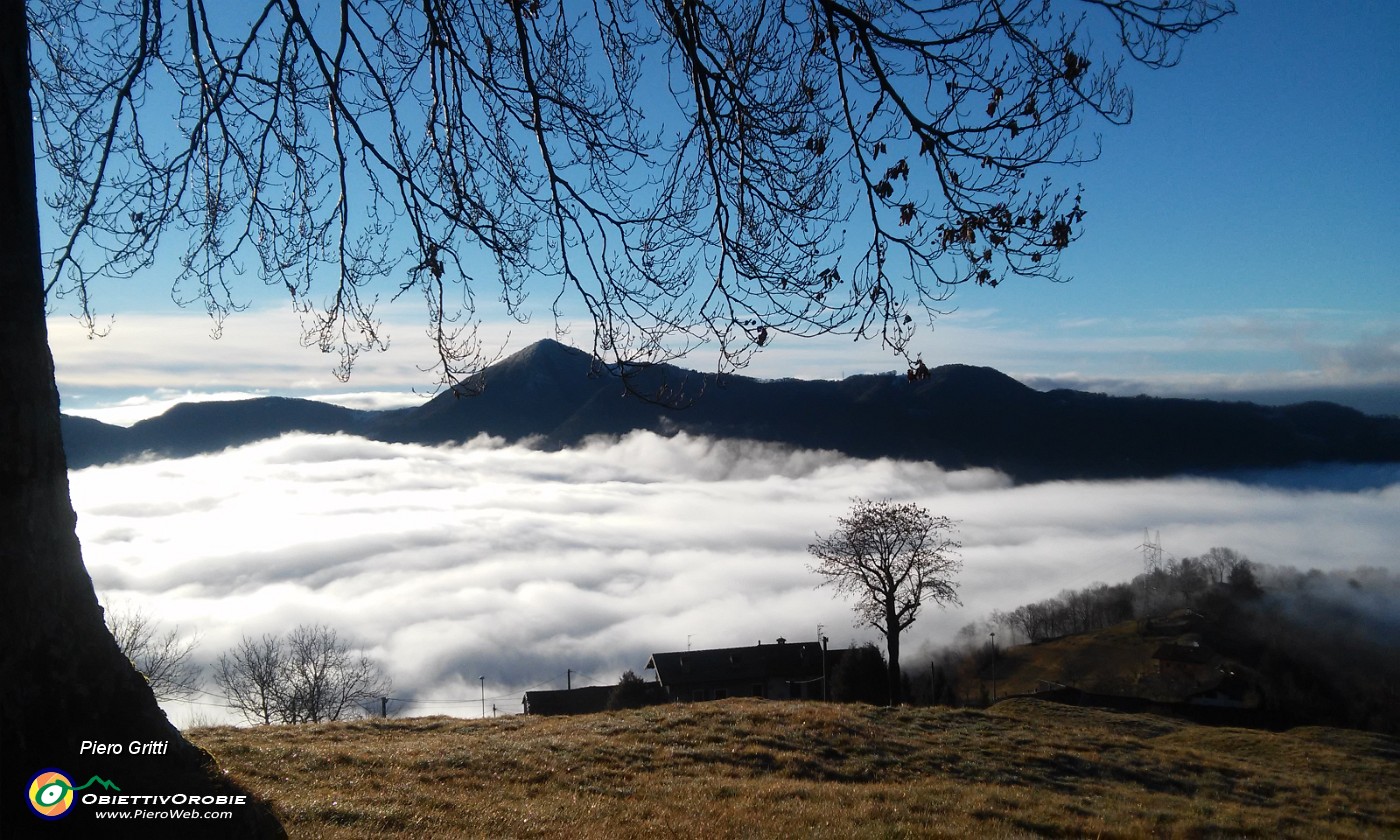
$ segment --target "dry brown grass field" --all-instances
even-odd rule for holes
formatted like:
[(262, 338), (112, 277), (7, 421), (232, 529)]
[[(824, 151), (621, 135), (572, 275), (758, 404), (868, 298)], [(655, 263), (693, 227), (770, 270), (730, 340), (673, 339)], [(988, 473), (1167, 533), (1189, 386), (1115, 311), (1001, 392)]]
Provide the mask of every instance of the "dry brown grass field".
[[(1205, 686), (1193, 683), (1177, 685), (1153, 677), (1158, 667), (1151, 656), (1169, 637), (1142, 635), (1136, 621), (1129, 621), (1091, 632), (1070, 635), (1040, 643), (1015, 646), (1001, 650), (996, 669), (998, 697), (1033, 693), (1049, 684), (1071, 685), (1086, 692), (1164, 700), (1182, 700), (1184, 695)], [(963, 674), (963, 685), (979, 687), (990, 696), (990, 671), (983, 659), (980, 672)], [(978, 695), (969, 693), (965, 702), (974, 702)], [(1214, 680), (1206, 679), (1206, 685), (1219, 682), (1216, 674)]]
[(859, 705), (733, 700), (568, 717), (374, 719), (321, 725), (201, 728), (187, 733), (236, 779), (274, 804), (293, 838), (604, 838), (705, 836), (709, 838), (1094, 837), (1400, 837), (1400, 741), (1379, 734), (1308, 727), (1283, 733), (1203, 727), (1148, 715), (1126, 715), (1017, 699), (983, 710), (936, 708), (885, 709)]

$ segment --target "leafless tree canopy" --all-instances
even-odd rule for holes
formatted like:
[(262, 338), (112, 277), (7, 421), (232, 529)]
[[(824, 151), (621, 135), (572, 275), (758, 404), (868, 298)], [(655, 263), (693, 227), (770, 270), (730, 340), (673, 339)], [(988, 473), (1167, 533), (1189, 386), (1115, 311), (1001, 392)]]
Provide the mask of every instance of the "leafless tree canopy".
[(236, 709), (251, 723), (269, 724), (281, 721), (282, 693), (281, 680), (283, 651), (281, 642), (275, 636), (265, 635), (261, 639), (243, 638), (233, 650), (221, 655), (214, 676), (215, 681), (225, 693), (230, 706)]
[(935, 516), (918, 504), (855, 499), (848, 515), (838, 518), (838, 529), (808, 545), (809, 552), (820, 562), (811, 569), (824, 578), (823, 584), (854, 596), (859, 626), (869, 626), (879, 631), (886, 639), (889, 699), (891, 704), (899, 703), (901, 693), (900, 636), (915, 620), (927, 600), (940, 605), (959, 604), (955, 576), (962, 566), (957, 551), (962, 545), (955, 537), (956, 524), (946, 516)]
[(926, 600), (942, 605), (958, 604), (955, 576), (962, 566), (956, 551), (962, 546), (954, 537), (955, 523), (945, 516), (935, 516), (917, 504), (882, 501), (856, 500), (849, 515), (839, 518), (837, 530), (809, 545), (809, 552), (820, 561), (813, 569), (840, 592), (854, 595), (860, 622), (888, 635), (908, 629)]
[(474, 331), (477, 295), (495, 297), (524, 319), (527, 291), (549, 302), (561, 323), (586, 323), (599, 356), (620, 362), (662, 360), (709, 341), (730, 368), (778, 336), (847, 332), (882, 340), (898, 353), (959, 283), (994, 285), (1015, 277), (1057, 279), (1057, 256), (1079, 236), (1087, 210), (1079, 188), (1055, 180), (1059, 167), (1095, 157), (1082, 129), (1086, 118), (1128, 122), (1133, 101), (1119, 74), (1127, 60), (1158, 68), (1177, 62), (1184, 40), (1233, 12), (1230, 0), (942, 0), (786, 1), (344, 0), (337, 4), (208, 4), (200, 0), (47, 0), (29, 3), (33, 87), (45, 164), (57, 175), (49, 201), (60, 227), (50, 242), (50, 293), (75, 295), (88, 316), (97, 276), (131, 277), (150, 270), (163, 237), (184, 238), (175, 297), (203, 301), (217, 321), (241, 304), (233, 282), (246, 271), (284, 289), (303, 317), (308, 342), (340, 354), (342, 375), (364, 349), (384, 346), (370, 281), (388, 276), (387, 293), (422, 295), (443, 382), (460, 381), (481, 361)]
[(386, 695), (391, 683), (378, 665), (363, 654), (350, 649), (333, 629), (319, 625), (300, 625), (284, 638), (266, 634), (260, 639), (245, 637), (235, 649), (221, 656), (214, 677), (231, 704), (251, 723), (313, 723), (338, 720), (359, 712), (368, 700)]
[(176, 628), (163, 631), (145, 611), (132, 608), (106, 609), (106, 617), (108, 628), (122, 652), (146, 679), (157, 700), (170, 700), (190, 697), (197, 691), (202, 668), (192, 660), (192, 654), (198, 643), (198, 636), (182, 638)]

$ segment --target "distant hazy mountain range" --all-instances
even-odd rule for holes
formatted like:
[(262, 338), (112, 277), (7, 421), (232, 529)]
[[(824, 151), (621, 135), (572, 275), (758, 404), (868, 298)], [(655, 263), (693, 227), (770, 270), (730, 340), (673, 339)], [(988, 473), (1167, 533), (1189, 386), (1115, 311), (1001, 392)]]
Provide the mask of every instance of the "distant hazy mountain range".
[(698, 373), (663, 364), (646, 368), (630, 379), (637, 394), (665, 394), (681, 407), (666, 407), (630, 394), (620, 378), (599, 367), (587, 353), (544, 340), (486, 369), (480, 395), (460, 398), (448, 391), (416, 409), (357, 411), (308, 400), (277, 398), (183, 404), (128, 428), (65, 415), (64, 432), (70, 467), (77, 468), (149, 454), (176, 457), (212, 452), (290, 432), (348, 433), (382, 441), (432, 443), (469, 440), (481, 432), (546, 448), (570, 447), (593, 435), (621, 435), (636, 430), (754, 439), (804, 448), (833, 449), (856, 457), (931, 460), (948, 469), (991, 466), (1022, 482), (1080, 478), (1121, 478), (1273, 468), (1325, 462), (1380, 463), (1400, 461), (1400, 418), (1371, 416), (1330, 403), (1313, 402), (1281, 407), (1201, 400), (1108, 396), (1068, 390), (1036, 391), (993, 369), (956, 365), (935, 368), (928, 379), (911, 383), (902, 375), (859, 375), (839, 381), (765, 380)]

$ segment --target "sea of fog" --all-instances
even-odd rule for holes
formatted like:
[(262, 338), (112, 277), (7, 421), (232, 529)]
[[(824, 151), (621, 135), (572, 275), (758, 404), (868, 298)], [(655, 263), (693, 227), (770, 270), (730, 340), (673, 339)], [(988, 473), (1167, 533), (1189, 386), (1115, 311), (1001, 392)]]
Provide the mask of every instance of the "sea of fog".
[[(287, 632), (301, 623), (325, 623), (359, 644), (386, 668), (401, 714), (479, 715), (482, 705), (517, 714), (524, 690), (588, 684), (611, 684), (628, 668), (641, 674), (650, 652), (816, 639), (819, 626), (835, 647), (879, 638), (873, 630), (856, 628), (849, 601), (816, 584), (805, 548), (817, 533), (831, 530), (854, 496), (914, 501), (962, 523), (961, 607), (927, 608), (905, 637), (906, 665), (989, 613), (1093, 583), (1126, 581), (1142, 569), (1144, 531), (1158, 535), (1167, 556), (1185, 557), (1226, 545), (1260, 562), (1326, 570), (1376, 566), (1400, 572), (1400, 471), (1393, 467), (1294, 470), (1245, 477), (1054, 483), (1018, 487), (992, 470), (946, 472), (931, 464), (873, 461), (758, 444), (638, 433), (572, 450), (545, 453), (484, 438), (462, 446), (397, 445), (343, 436), (292, 435), (207, 456), (96, 467), (72, 472), (72, 493), (88, 570), (105, 605), (142, 611), (184, 635), (198, 636), (197, 658), (207, 665), (245, 636)], [(166, 704), (175, 723), (235, 721), (210, 679), (195, 702)]]

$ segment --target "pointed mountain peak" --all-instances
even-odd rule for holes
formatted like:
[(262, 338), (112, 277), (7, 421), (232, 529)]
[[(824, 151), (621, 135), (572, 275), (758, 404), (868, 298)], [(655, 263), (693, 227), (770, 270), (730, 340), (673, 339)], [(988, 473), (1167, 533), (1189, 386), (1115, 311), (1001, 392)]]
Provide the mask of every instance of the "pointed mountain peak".
[(933, 369), (930, 373), (930, 382), (943, 391), (962, 393), (974, 393), (985, 397), (1012, 398), (1022, 397), (1028, 394), (1035, 393), (1033, 389), (1010, 376), (990, 367), (955, 364), (947, 364)]
[(511, 355), (508, 359), (514, 359), (545, 358), (561, 356), (570, 357), (589, 357), (588, 353), (578, 348), (563, 343), (554, 339), (544, 338), (531, 344)]
[(472, 393), (483, 387), (490, 388), (495, 383), (526, 378), (573, 376), (586, 377), (594, 360), (589, 353), (552, 339), (541, 339), (489, 365), (482, 371), (464, 381), (468, 392)]

